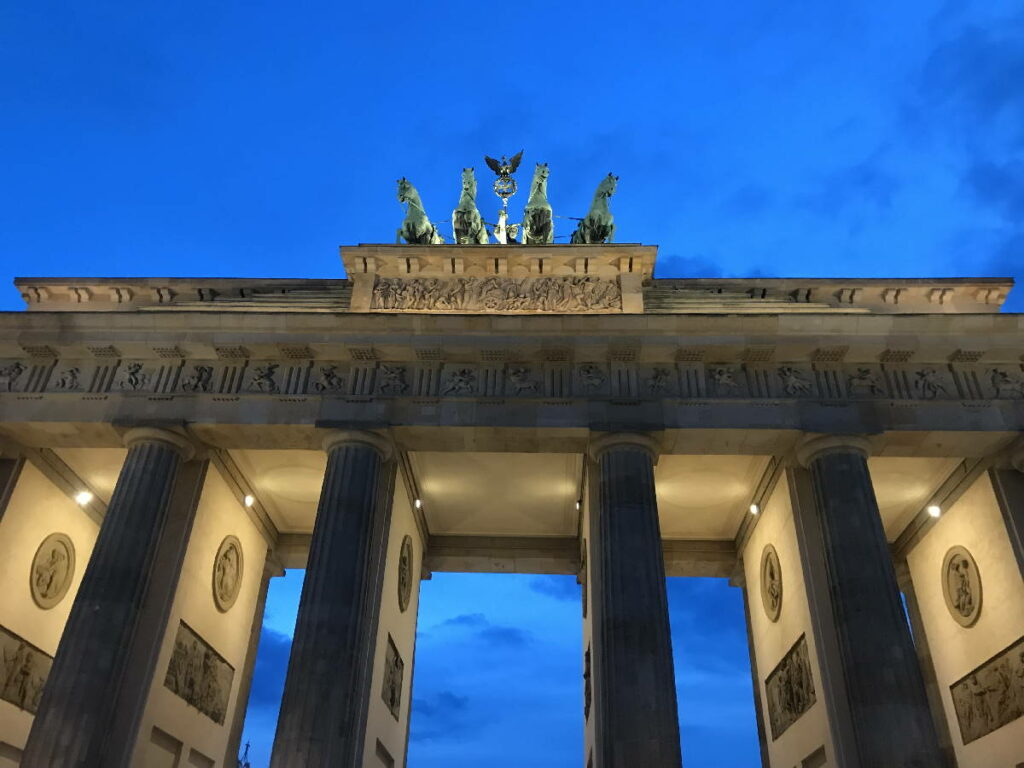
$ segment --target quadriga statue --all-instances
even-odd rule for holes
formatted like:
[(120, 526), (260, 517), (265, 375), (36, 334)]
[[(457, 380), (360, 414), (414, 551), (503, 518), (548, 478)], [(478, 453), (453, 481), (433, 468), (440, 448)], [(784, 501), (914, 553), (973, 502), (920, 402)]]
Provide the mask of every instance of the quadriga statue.
[(530, 189), (529, 199), (524, 209), (523, 226), (523, 243), (528, 245), (549, 244), (553, 242), (553, 218), (552, 209), (546, 197), (547, 185), (549, 170), (547, 163), (537, 163)]
[(398, 182), (398, 201), (407, 205), (406, 216), (397, 234), (396, 242), (400, 243), (404, 239), (406, 243), (423, 245), (430, 244), (443, 244), (444, 240), (433, 223), (429, 219), (423, 207), (419, 194), (416, 189), (404, 176)]
[(458, 207), (453, 211), (452, 220), (455, 240), (456, 244), (487, 244), (489, 238), (487, 230), (476, 205), (477, 184), (473, 167), (462, 169), (462, 189)]
[(610, 173), (600, 183), (597, 188), (589, 212), (571, 236), (571, 244), (612, 242), (614, 233), (614, 219), (610, 211), (609, 198), (614, 194), (618, 177)]

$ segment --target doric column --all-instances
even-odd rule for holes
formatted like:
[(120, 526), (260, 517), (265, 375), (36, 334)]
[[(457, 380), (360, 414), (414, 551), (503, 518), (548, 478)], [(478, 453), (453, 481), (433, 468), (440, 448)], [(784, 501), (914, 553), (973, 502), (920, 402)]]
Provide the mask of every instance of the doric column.
[(799, 505), (804, 527), (813, 532), (803, 537), (802, 547), (817, 549), (823, 562), (824, 593), (831, 608), (830, 630), (833, 642), (819, 643), (827, 655), (834, 648), (835, 657), (823, 659), (823, 666), (830, 667), (846, 700), (838, 709), (850, 722), (834, 724), (838, 731), (851, 735), (840, 763), (851, 768), (915, 768), (944, 765), (928, 706), (923, 680), (904, 614), (886, 537), (881, 522), (867, 464), (868, 444), (863, 438), (826, 436), (810, 439), (800, 446), (797, 459), (809, 470), (813, 504)]
[[(126, 765), (135, 734), (125, 734), (121, 727), (122, 717), (137, 717), (151, 683), (154, 648), (140, 649), (140, 637), (159, 640), (163, 629), (143, 625), (155, 617), (151, 586), (154, 581), (170, 581), (172, 594), (181, 562), (178, 557), (175, 574), (156, 573), (157, 565), (176, 566), (161, 555), (176, 483), (182, 463), (193, 455), (193, 446), (182, 436), (165, 430), (140, 428), (128, 431), (124, 441), (128, 451), (90, 559), (66, 625), (22, 758), (22, 767), (37, 768), (56, 766), (103, 768)], [(187, 539), (191, 518), (182, 535)], [(148, 663), (149, 674), (142, 673)], [(161, 606), (170, 604), (161, 598)]]
[(251, 624), (249, 642), (239, 684), (239, 690), (228, 739), (223, 766), (231, 766), (238, 758), (246, 713), (251, 690), (252, 681), (264, 617), (267, 597), (271, 579), (284, 575), (284, 569), (269, 550), (264, 561), (264, 567)]
[(1024, 444), (1019, 444), (1010, 457), (1011, 468), (992, 468), (989, 473), (1011, 545), (1021, 573), (1024, 577)]
[(675, 682), (667, 604), (664, 565), (654, 480), (657, 446), (648, 436), (613, 433), (597, 440), (590, 450), (596, 490), (590, 521), (593, 623), (592, 654), (595, 727), (595, 765), (601, 768), (679, 768), (681, 760)]
[(394, 479), (390, 442), (369, 432), (334, 431), (323, 441), (328, 457), (301, 598), (271, 763), (272, 768), (361, 768), (368, 699)]

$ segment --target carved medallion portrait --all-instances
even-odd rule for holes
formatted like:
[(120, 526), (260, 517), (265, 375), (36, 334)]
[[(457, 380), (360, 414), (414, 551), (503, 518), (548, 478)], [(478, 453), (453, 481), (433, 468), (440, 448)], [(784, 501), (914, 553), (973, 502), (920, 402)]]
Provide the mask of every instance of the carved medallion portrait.
[(406, 535), (401, 542), (398, 570), (398, 600), (400, 611), (405, 613), (410, 602), (413, 579), (413, 550), (411, 537)]
[(760, 581), (761, 595), (764, 609), (770, 620), (774, 622), (778, 620), (781, 610), (783, 590), (781, 571), (779, 560), (776, 552), (773, 546), (769, 544), (763, 549), (760, 568)]
[(33, 558), (30, 575), (30, 588), (33, 599), (40, 608), (49, 609), (57, 605), (66, 594), (73, 578), (75, 565), (75, 551), (71, 539), (63, 533), (54, 533), (44, 539)]
[(225, 612), (231, 608), (237, 598), (240, 589), (243, 570), (243, 556), (241, 544), (237, 538), (229, 535), (222, 541), (215, 558), (213, 570), (213, 592), (215, 603), (220, 611)]
[(947, 553), (942, 564), (943, 592), (946, 604), (953, 618), (963, 627), (970, 627), (975, 624), (980, 613), (982, 598), (982, 588), (979, 571), (975, 562), (968, 550), (961, 546), (954, 546)]

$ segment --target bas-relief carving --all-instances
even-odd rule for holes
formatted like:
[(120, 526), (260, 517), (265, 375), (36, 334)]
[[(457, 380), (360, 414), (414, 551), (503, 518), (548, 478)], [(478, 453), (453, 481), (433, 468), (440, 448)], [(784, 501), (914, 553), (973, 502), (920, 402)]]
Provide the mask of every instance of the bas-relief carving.
[(1024, 398), (1024, 375), (994, 368), (989, 371), (989, 378), (992, 389), (996, 398)]
[(765, 546), (762, 555), (760, 569), (760, 589), (763, 606), (767, 615), (772, 622), (777, 621), (781, 612), (783, 589), (781, 569), (777, 553), (771, 544)]
[(277, 371), (280, 366), (276, 363), (270, 363), (268, 364), (255, 366), (246, 388), (251, 392), (255, 392), (271, 394), (276, 394), (281, 391), (276, 380)]
[(539, 382), (533, 377), (531, 368), (523, 365), (515, 365), (508, 368), (508, 381), (515, 395), (530, 393), (536, 394), (540, 391), (539, 386)]
[(884, 394), (884, 387), (878, 374), (870, 368), (862, 367), (858, 367), (854, 373), (848, 374), (847, 379), (847, 386), (850, 394), (854, 396), (873, 395), (880, 395)]
[(733, 367), (727, 366), (713, 366), (708, 369), (709, 377), (713, 392), (717, 394), (735, 394), (738, 390), (738, 383), (736, 379), (736, 371)]
[(977, 621), (982, 605), (982, 585), (977, 565), (969, 551), (961, 546), (954, 546), (945, 555), (942, 567), (943, 591), (946, 604), (953, 618), (964, 627), (970, 627)]
[(398, 365), (381, 364), (378, 370), (377, 391), (381, 394), (387, 394), (396, 395), (403, 394), (408, 390), (408, 385), (406, 379), (406, 367)]
[(6, 628), (0, 626), (0, 698), (27, 712), (36, 713), (45, 683), (53, 663), (52, 657), (40, 650)]
[(945, 394), (947, 390), (937, 370), (932, 368), (924, 368), (915, 372), (913, 383), (915, 393), (919, 395), (922, 399), (930, 400), (935, 399), (941, 394)]
[(150, 375), (144, 372), (144, 363), (134, 362), (126, 365), (118, 382), (118, 387), (123, 390), (130, 391), (138, 391), (144, 389), (147, 385), (150, 379)]
[(49, 609), (57, 605), (66, 594), (73, 579), (75, 567), (75, 550), (71, 539), (63, 533), (55, 533), (46, 537), (40, 545), (33, 559), (30, 574), (30, 588), (33, 599), (40, 608)]
[(392, 638), (389, 633), (386, 651), (381, 697), (397, 721), (400, 716), (404, 669), (404, 663), (398, 651)]
[(21, 362), (16, 361), (0, 369), (0, 391), (4, 391), (9, 392), (14, 391), (14, 387), (17, 381), (27, 368)]
[(783, 366), (778, 369), (778, 375), (782, 383), (785, 393), (792, 396), (806, 396), (812, 393), (811, 382), (802, 372), (795, 368), (787, 366)]
[(166, 688), (218, 724), (224, 725), (233, 680), (234, 670), (212, 647), (184, 622), (179, 622), (174, 648), (167, 670), (164, 683)]
[(243, 571), (243, 554), (241, 544), (235, 536), (227, 536), (222, 542), (215, 557), (213, 568), (213, 594), (216, 605), (220, 611), (225, 612), (231, 608), (235, 602), (240, 590)]
[(601, 389), (608, 380), (607, 374), (600, 365), (593, 363), (583, 363), (577, 367), (577, 374), (580, 382), (585, 391), (590, 392)]
[(674, 373), (672, 369), (663, 367), (655, 367), (651, 374), (646, 380), (647, 388), (650, 393), (655, 394), (661, 394), (666, 392), (670, 389)]
[(803, 634), (767, 678), (765, 686), (769, 719), (773, 742), (777, 739), (816, 702), (816, 696), (805, 635)]
[(440, 392), (441, 395), (460, 394), (468, 394), (475, 391), (477, 378), (475, 370), (471, 368), (455, 368), (446, 373)]
[(371, 309), (385, 311), (496, 312), (564, 312), (613, 311), (621, 308), (621, 293), (617, 282), (589, 276), (518, 278), (492, 276), (488, 277), (418, 278), (395, 278), (377, 277), (374, 285)]
[(319, 392), (340, 392), (344, 390), (345, 384), (345, 379), (338, 371), (338, 365), (319, 366), (319, 380), (314, 385), (314, 389)]
[(181, 387), (183, 391), (205, 393), (212, 391), (212, 381), (214, 369), (212, 365), (206, 365), (196, 364), (191, 366), (192, 371), (182, 379)]
[(1024, 715), (1024, 636), (1009, 647), (1000, 652), (950, 687), (950, 691), (960, 730), (963, 743), (968, 744), (992, 732)]
[(63, 370), (58, 374), (54, 385), (56, 389), (66, 391), (74, 391), (80, 389), (81, 385), (79, 380), (80, 370), (78, 367), (70, 367)]
[(408, 608), (411, 596), (413, 581), (413, 549), (411, 536), (406, 535), (402, 540), (399, 557), (397, 587), (400, 612), (404, 613)]

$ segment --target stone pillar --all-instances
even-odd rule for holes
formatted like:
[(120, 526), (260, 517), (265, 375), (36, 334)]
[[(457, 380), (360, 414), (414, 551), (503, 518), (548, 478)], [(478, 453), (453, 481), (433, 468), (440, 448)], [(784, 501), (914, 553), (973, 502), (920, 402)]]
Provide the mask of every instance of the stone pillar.
[(261, 634), (266, 603), (271, 578), (284, 575), (284, 570), (274, 558), (272, 552), (268, 551), (265, 559), (262, 577), (250, 629), (250, 637), (239, 685), (239, 689), (232, 721), (223, 766), (231, 766), (238, 759), (244, 723), (248, 705), (259, 642)]
[(757, 666), (749, 603), (749, 594), (746, 582), (743, 563), (742, 559), (737, 562), (736, 574), (730, 582), (731, 585), (740, 587), (742, 592), (747, 641), (752, 682), (752, 690), (757, 728), (760, 758), (762, 768), (769, 768), (770, 763), (761, 693), (760, 678)]
[(382, 581), (395, 472), (390, 443), (378, 435), (366, 432), (334, 431), (323, 441), (328, 457), (301, 598), (271, 763), (272, 768), (361, 768)]
[(1022, 576), (1024, 576), (1024, 445), (1020, 445), (1011, 456), (1012, 469), (990, 469), (989, 474), (1011, 544)]
[[(157, 429), (137, 428), (126, 433), (127, 455), (59, 645), (20, 764), (26, 768), (47, 768), (57, 765), (96, 768), (127, 766), (136, 733), (124, 733), (125, 719), (137, 721), (150, 688), (158, 643), (165, 627), (149, 626), (159, 619), (156, 607), (169, 609), (182, 560), (162, 556), (172, 550), (182, 554), (191, 528), (191, 517), (185, 525), (168, 525), (181, 464), (193, 454), (193, 446), (179, 434)], [(153, 586), (154, 582), (168, 583), (171, 599)], [(175, 538), (175, 546), (164, 540)]]
[(824, 589), (831, 612), (830, 630), (834, 641), (819, 643), (819, 653), (836, 654), (821, 664), (831, 668), (846, 700), (843, 707), (829, 707), (830, 711), (844, 711), (849, 722), (836, 724), (834, 729), (851, 735), (838, 762), (848, 768), (923, 768), (944, 764), (911, 637), (904, 615), (888, 545), (883, 529), (867, 464), (868, 442), (860, 437), (826, 437), (811, 438), (798, 448), (798, 461), (809, 469), (813, 503), (797, 505), (806, 533), (800, 545), (818, 550), (823, 563)]
[(658, 454), (655, 442), (644, 435), (614, 434), (598, 439), (591, 448), (596, 489), (590, 520), (591, 583), (593, 612), (592, 663), (595, 727), (595, 765), (599, 768), (679, 768), (681, 760), (675, 682), (667, 604), (664, 564), (654, 481), (654, 463)]
[(927, 637), (909, 566), (905, 560), (895, 566), (897, 581), (903, 594), (919, 665), (923, 678), (930, 711), (944, 759), (942, 768), (954, 768), (956, 764), (955, 754), (938, 683)]

